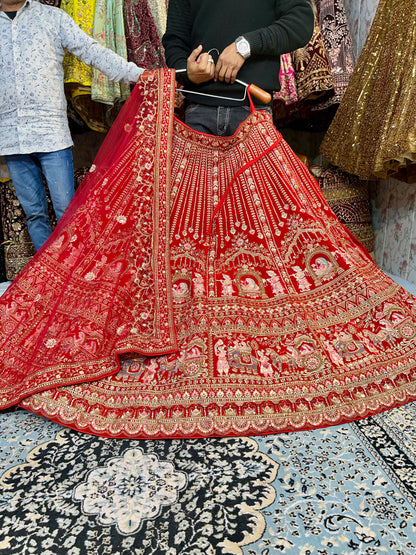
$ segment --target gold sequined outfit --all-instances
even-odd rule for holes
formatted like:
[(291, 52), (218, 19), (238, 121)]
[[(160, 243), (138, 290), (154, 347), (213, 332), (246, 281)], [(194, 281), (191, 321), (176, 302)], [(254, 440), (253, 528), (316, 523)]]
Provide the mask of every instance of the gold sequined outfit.
[(380, 0), (370, 32), (357, 64), (342, 102), (321, 146), (321, 151), (331, 162), (347, 172), (357, 175), (363, 179), (374, 178), (384, 178), (401, 170), (403, 179), (408, 180), (416, 162), (416, 4), (414, 0)]

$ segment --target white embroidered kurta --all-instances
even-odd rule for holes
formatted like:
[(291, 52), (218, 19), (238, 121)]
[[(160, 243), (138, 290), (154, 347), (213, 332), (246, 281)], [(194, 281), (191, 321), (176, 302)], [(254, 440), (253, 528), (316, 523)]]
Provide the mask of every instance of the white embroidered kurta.
[(62, 62), (66, 50), (74, 54), (87, 64), (97, 68), (114, 81), (136, 82), (143, 70), (115, 53), (103, 47), (81, 30), (72, 18), (61, 9), (41, 4), (33, 0), (27, 0), (12, 21), (5, 12), (0, 12), (0, 155), (39, 152), (50, 152), (69, 147), (73, 144), (67, 120), (67, 106), (64, 90), (64, 76)]

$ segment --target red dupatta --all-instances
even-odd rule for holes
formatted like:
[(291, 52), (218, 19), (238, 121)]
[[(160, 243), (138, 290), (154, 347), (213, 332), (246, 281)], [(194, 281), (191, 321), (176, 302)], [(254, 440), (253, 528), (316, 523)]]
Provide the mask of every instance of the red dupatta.
[(19, 402), (22, 398), (47, 388), (96, 379), (117, 372), (119, 366), (118, 353), (136, 352), (152, 355), (170, 352), (176, 348), (172, 311), (169, 250), (169, 184), (175, 78), (173, 72), (165, 71), (137, 84), (107, 136), (92, 167), (52, 236), (14, 281), (0, 301), (0, 406), (6, 407)]

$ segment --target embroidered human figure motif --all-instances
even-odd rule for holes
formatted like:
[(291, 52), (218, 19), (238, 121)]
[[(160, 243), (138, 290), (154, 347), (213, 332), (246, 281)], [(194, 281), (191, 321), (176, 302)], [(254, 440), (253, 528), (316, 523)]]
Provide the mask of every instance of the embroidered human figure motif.
[(252, 348), (242, 339), (238, 338), (233, 340), (232, 348), (230, 348), (229, 359), (229, 363), (231, 368), (237, 371), (246, 373), (253, 374), (257, 373), (257, 362), (256, 358), (252, 355)]
[(314, 347), (308, 343), (303, 342), (298, 346), (298, 350), (301, 355), (305, 355), (314, 352)]
[(158, 365), (155, 359), (150, 359), (144, 363), (145, 371), (142, 380), (144, 383), (148, 383), (152, 381), (154, 379), (156, 372), (158, 368)]
[(264, 351), (260, 350), (257, 353), (258, 359), (260, 363), (260, 374), (264, 376), (272, 376), (274, 373), (273, 366), (270, 360), (270, 359)]
[(177, 281), (172, 284), (172, 286), (173, 294), (174, 298), (181, 300), (188, 295), (189, 291), (189, 286), (187, 282), (185, 281)]
[(311, 265), (313, 269), (318, 277), (329, 276), (333, 271), (333, 265), (330, 261), (325, 258), (321, 256), (316, 258), (315, 262)]
[(234, 294), (233, 285), (233, 283), (231, 277), (226, 274), (223, 274), (223, 278), (224, 279), (220, 280), (222, 285), (222, 295), (226, 296), (230, 296)]
[(269, 277), (266, 281), (271, 285), (272, 291), (273, 293), (277, 295), (282, 294), (285, 292), (283, 285), (279, 277), (274, 271), (268, 270), (267, 273)]
[(294, 277), (298, 283), (301, 291), (309, 290), (311, 287), (311, 285), (308, 280), (305, 271), (303, 270), (298, 266), (293, 266)]
[(247, 276), (240, 280), (241, 285), (243, 291), (251, 293), (257, 293), (261, 290), (259, 286), (252, 277)]
[(218, 339), (214, 346), (214, 353), (218, 356), (217, 365), (217, 371), (219, 375), (228, 375), (230, 368), (228, 361), (227, 349), (222, 340)]
[(393, 327), (395, 327), (403, 322), (406, 318), (403, 313), (402, 313), (398, 311), (392, 311), (390, 314), (390, 320), (392, 323)]
[(325, 348), (329, 356), (332, 363), (339, 367), (344, 365), (345, 363), (343, 358), (335, 348), (332, 342), (325, 338), (323, 335), (319, 335), (319, 337)]
[(373, 353), (378, 353), (379, 349), (374, 345), (370, 339), (364, 332), (368, 331), (366, 330), (361, 331), (357, 332), (357, 337), (361, 340), (368, 352)]
[(352, 334), (343, 330), (339, 330), (336, 334), (336, 341), (335, 345), (340, 355), (348, 359), (359, 356), (364, 352), (365, 348), (363, 342), (358, 339), (354, 339)]
[(203, 295), (205, 291), (204, 279), (202, 275), (198, 273), (195, 273), (194, 277), (192, 278), (194, 294), (197, 295)]

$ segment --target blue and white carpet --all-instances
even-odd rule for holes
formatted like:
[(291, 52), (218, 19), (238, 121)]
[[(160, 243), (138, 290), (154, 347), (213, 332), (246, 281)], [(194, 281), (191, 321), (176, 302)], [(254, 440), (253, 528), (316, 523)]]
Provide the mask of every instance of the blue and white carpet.
[(384, 554), (416, 555), (416, 407), (414, 403), (355, 423), (308, 432), (244, 438), (185, 440), (128, 440), (99, 438), (67, 429), (23, 410), (0, 414), (0, 554), (11, 555), (33, 554), (46, 555), (159, 555), (195, 555), (218, 554), (271, 555), (276, 553), (310, 555)]

